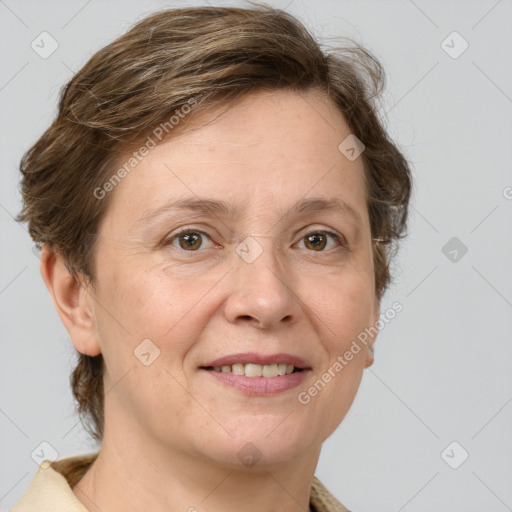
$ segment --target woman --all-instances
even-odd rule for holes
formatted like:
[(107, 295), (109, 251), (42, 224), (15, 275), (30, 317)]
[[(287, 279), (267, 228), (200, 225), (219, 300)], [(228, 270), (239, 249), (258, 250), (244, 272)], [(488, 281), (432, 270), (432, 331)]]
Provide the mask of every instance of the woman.
[(343, 420), (355, 397), (364, 369), (372, 364), (381, 298), (390, 280), (389, 265), (394, 243), (404, 234), (411, 183), (409, 165), (379, 123), (373, 100), (382, 87), (382, 69), (370, 54), (356, 45), (327, 56), (298, 20), (279, 10), (263, 7), (247, 9), (208, 7), (170, 10), (151, 15), (92, 57), (63, 90), (56, 120), (21, 160), (23, 207), (18, 220), (27, 221), (31, 236), (41, 249), (41, 274), (80, 359), (72, 377), (73, 394), (94, 438), (102, 443), (98, 454), (44, 463), (15, 512), (42, 510), (215, 510), (345, 511), (314, 475), (323, 442)]

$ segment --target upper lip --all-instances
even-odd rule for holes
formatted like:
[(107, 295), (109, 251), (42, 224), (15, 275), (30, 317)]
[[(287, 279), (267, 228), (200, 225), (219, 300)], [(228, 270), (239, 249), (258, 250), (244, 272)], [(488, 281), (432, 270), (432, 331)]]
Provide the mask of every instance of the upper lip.
[(285, 353), (280, 353), (268, 355), (265, 355), (253, 352), (247, 352), (245, 353), (233, 354), (221, 357), (202, 365), (203, 367), (231, 365), (239, 363), (246, 364), (257, 364), (261, 365), (282, 364), (292, 365), (300, 369), (310, 369), (310, 367), (305, 360), (297, 356)]

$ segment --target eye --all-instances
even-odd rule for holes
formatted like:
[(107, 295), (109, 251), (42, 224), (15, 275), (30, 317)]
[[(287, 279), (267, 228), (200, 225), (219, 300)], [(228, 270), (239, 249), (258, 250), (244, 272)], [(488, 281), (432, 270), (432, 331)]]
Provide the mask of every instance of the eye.
[(203, 242), (207, 239), (213, 244), (209, 235), (201, 231), (193, 230), (183, 230), (170, 236), (164, 241), (164, 245), (171, 245), (180, 249), (192, 252), (197, 252), (200, 248), (205, 249)]
[[(327, 252), (323, 250), (329, 245), (329, 238), (334, 239), (335, 243), (335, 247), (340, 246), (345, 247), (346, 245), (344, 238), (336, 233), (329, 231), (314, 231), (305, 235), (301, 240), (301, 242), (303, 241), (306, 248), (311, 250), (315, 252)], [(330, 246), (327, 250), (334, 248)]]

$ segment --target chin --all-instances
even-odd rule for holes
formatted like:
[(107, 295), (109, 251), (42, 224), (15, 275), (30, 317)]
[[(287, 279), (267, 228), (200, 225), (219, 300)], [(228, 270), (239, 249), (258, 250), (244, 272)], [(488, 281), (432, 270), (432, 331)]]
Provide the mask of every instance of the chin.
[(306, 425), (300, 426), (294, 423), (294, 413), (279, 419), (274, 418), (272, 423), (263, 421), (258, 417), (237, 423), (236, 431), (227, 428), (233, 437), (229, 436), (226, 432), (220, 429), (214, 439), (212, 436), (206, 445), (202, 442), (202, 451), (207, 457), (232, 470), (238, 470), (244, 467), (261, 469), (289, 462), (301, 457), (306, 451), (319, 451), (321, 446), (321, 439), (316, 439), (310, 427)]

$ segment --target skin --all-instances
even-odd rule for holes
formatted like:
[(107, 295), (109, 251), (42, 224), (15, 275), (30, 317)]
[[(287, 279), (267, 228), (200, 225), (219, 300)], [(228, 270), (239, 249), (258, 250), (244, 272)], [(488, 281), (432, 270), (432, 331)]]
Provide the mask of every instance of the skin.
[[(363, 159), (347, 160), (337, 147), (351, 132), (339, 111), (318, 92), (273, 91), (255, 93), (213, 118), (210, 112), (192, 116), (185, 129), (155, 148), (111, 193), (111, 201), (99, 229), (94, 261), (96, 276), (94, 287), (79, 286), (65, 268), (61, 257), (45, 246), (41, 263), (41, 273), (77, 351), (91, 355), (102, 354), (105, 362), (105, 434), (99, 458), (72, 491), (90, 511), (185, 510), (308, 511), (309, 492), (323, 441), (337, 428), (351, 406), (365, 368), (373, 364), (372, 352), (365, 346), (306, 406), (298, 402), (298, 393), (308, 389), (347, 350), (358, 334), (378, 320), (379, 303), (375, 295), (371, 234), (366, 204)], [(222, 384), (198, 366), (222, 356), (239, 352), (288, 353), (303, 357), (312, 369), (299, 387), (271, 396), (252, 396)], [(176, 198), (229, 200), (246, 211), (234, 216), (177, 213), (144, 223), (139, 219)], [(312, 197), (345, 200), (359, 216), (359, 224), (348, 215), (328, 211), (302, 216), (283, 217), (298, 201)], [(206, 233), (197, 251), (182, 249), (178, 239), (165, 247), (159, 243), (182, 227)], [(253, 263), (246, 263), (234, 250), (248, 234), (254, 234), (263, 251)], [(305, 243), (305, 235), (323, 229), (345, 235), (349, 249), (326, 237), (320, 250)], [(160, 355), (146, 367), (133, 352), (148, 337), (160, 349)], [(262, 456), (253, 467), (244, 466), (236, 453), (249, 441)]]

